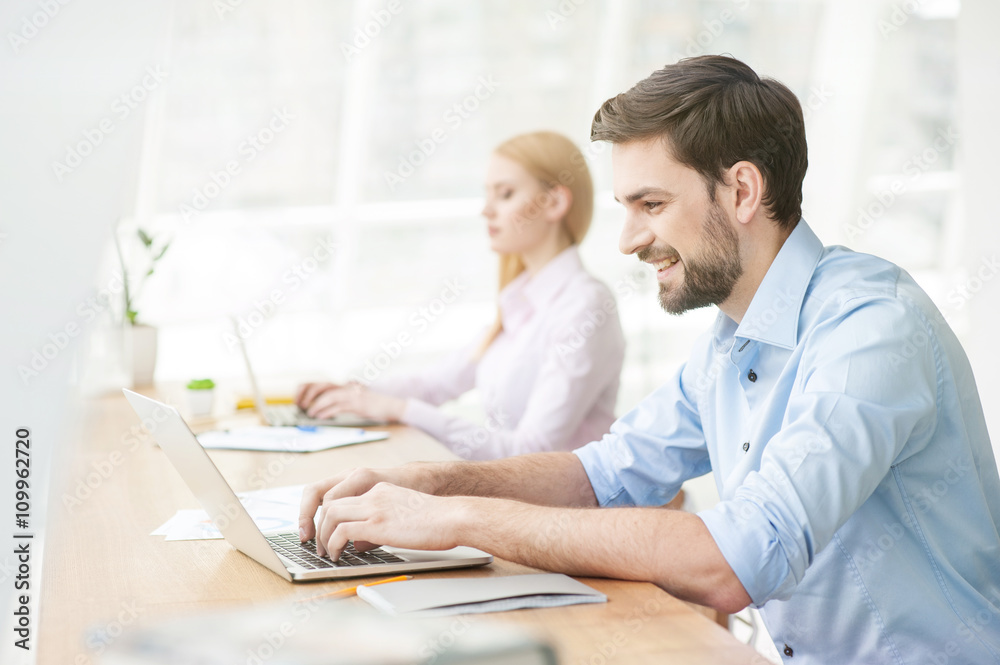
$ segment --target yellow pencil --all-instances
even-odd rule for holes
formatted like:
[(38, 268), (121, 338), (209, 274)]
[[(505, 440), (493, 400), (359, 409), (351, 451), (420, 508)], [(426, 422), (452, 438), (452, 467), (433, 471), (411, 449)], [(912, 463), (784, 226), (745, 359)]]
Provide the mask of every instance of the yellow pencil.
[(325, 598), (339, 598), (348, 597), (356, 595), (359, 586), (371, 586), (388, 583), (410, 580), (413, 577), (409, 575), (403, 575), (342, 589), (328, 593), (315, 596), (308, 598), (302, 599), (298, 602), (302, 602)]

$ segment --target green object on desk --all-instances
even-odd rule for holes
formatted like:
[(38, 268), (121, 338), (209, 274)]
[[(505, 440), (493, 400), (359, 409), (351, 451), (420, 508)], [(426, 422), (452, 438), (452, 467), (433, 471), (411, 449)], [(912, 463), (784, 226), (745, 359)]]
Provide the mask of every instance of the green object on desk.
[(187, 389), (192, 390), (207, 390), (214, 389), (215, 385), (214, 381), (206, 378), (207, 379), (194, 379), (187, 383)]

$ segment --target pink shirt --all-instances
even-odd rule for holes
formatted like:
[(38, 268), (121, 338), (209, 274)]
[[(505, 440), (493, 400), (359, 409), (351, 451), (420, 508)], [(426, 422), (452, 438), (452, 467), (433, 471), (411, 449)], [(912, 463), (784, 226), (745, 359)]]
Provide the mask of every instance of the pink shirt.
[[(425, 371), (377, 380), (372, 389), (408, 398), (402, 421), (429, 433), (463, 458), (483, 460), (542, 451), (568, 451), (602, 437), (614, 420), (614, 409), (624, 355), (624, 340), (613, 295), (607, 287), (584, 270), (575, 244), (563, 251), (532, 277), (523, 272), (498, 295), (503, 330), (477, 362), (475, 356), (480, 340)], [(444, 413), (437, 406), (474, 388), (480, 390), (487, 417), (484, 426)]]

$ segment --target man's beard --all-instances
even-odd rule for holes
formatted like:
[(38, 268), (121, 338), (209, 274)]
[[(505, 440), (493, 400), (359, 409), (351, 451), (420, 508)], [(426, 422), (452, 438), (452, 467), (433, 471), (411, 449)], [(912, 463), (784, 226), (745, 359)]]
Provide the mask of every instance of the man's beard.
[(740, 259), (738, 237), (729, 224), (725, 214), (717, 204), (713, 204), (703, 221), (702, 234), (702, 254), (683, 261), (684, 276), (681, 285), (671, 287), (660, 283), (658, 300), (662, 308), (670, 314), (680, 314), (687, 311), (721, 303), (729, 297), (737, 281), (743, 275), (743, 266)]

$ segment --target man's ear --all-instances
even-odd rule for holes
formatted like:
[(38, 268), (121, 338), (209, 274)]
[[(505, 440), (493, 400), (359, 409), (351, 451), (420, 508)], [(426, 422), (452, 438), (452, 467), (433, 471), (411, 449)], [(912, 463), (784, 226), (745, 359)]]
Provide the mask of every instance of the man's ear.
[(750, 221), (761, 207), (764, 193), (764, 183), (762, 174), (756, 165), (748, 161), (740, 161), (731, 166), (728, 171), (726, 180), (734, 197), (731, 202), (734, 207), (736, 218), (740, 223), (745, 224)]
[(566, 186), (558, 183), (547, 190), (546, 203), (546, 209), (547, 217), (555, 221), (560, 221), (564, 219), (572, 206), (572, 191)]

